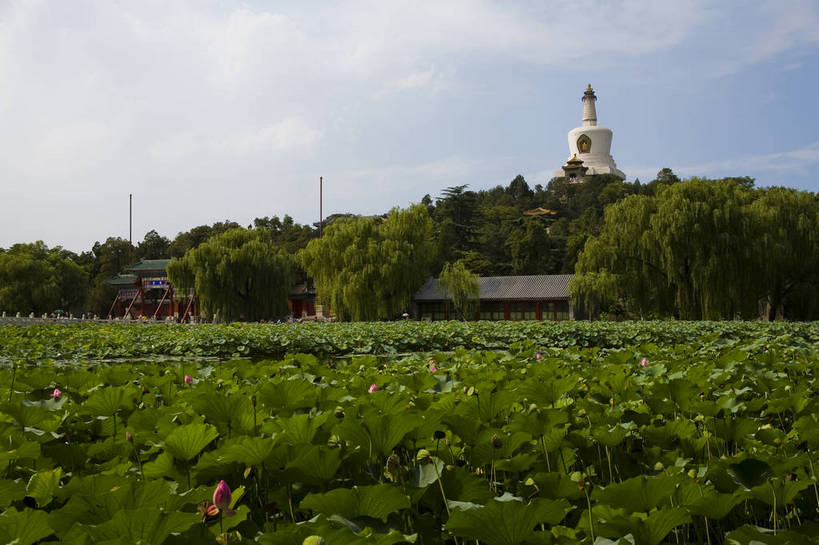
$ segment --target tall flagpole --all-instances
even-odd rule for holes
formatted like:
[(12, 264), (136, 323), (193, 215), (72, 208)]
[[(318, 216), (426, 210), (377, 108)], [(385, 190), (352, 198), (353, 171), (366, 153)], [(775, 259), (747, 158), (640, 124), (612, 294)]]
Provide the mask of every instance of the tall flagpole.
[(322, 238), (323, 232), (323, 176), (320, 176), (320, 212), (319, 233), (319, 237)]

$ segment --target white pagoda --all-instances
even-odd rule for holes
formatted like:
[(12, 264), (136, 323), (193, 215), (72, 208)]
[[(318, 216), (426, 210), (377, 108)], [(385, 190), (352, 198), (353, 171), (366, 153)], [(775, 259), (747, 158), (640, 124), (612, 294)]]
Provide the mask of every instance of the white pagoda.
[[(568, 133), (569, 159), (564, 167), (554, 172), (556, 177), (566, 177), (578, 182), (582, 180), (583, 176), (590, 175), (610, 174), (624, 180), (627, 176), (617, 168), (614, 160), (610, 153), (613, 133), (610, 129), (597, 125), (597, 119), (595, 103), (597, 98), (590, 84), (583, 95), (583, 107), (582, 126), (573, 129)], [(582, 171), (579, 167), (578, 161), (582, 161)]]

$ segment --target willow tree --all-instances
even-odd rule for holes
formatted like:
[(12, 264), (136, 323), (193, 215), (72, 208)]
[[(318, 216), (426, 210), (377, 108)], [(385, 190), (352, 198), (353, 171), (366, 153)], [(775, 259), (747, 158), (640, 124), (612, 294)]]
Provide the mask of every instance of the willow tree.
[(746, 316), (754, 313), (757, 299), (752, 272), (755, 266), (752, 232), (752, 219), (747, 210), (755, 195), (753, 190), (729, 180), (719, 181), (692, 179), (684, 182), (660, 188), (655, 196), (631, 196), (607, 207), (600, 235), (589, 239), (578, 259), (575, 278), (570, 287), (575, 298), (582, 298), (588, 302), (618, 302), (634, 313), (662, 316), (672, 315), (684, 319), (710, 319), (731, 318), (738, 313)]
[(466, 320), (468, 316), (473, 316), (479, 304), (479, 294), (480, 290), (478, 280), (478, 276), (469, 271), (461, 260), (454, 263), (446, 263), (439, 277), (439, 285), (443, 290), (445, 295), (451, 299), (462, 320)]
[(760, 299), (764, 304), (764, 318), (770, 320), (783, 317), (785, 303), (789, 302), (792, 307), (807, 307), (808, 312), (797, 312), (799, 319), (816, 318), (816, 308), (819, 297), (819, 201), (815, 194), (782, 187), (761, 190), (760, 196), (748, 207), (754, 219), (753, 247), (758, 265), (754, 270)]
[(318, 299), (329, 306), (339, 319), (364, 320), (375, 320), (395, 317), (408, 309), (413, 294), (427, 278), (435, 250), (432, 222), (424, 205), (419, 204), (406, 209), (394, 208), (385, 219), (362, 217), (338, 220), (328, 227), (322, 238), (313, 240), (297, 254), (298, 261), (314, 280)]
[(292, 256), (270, 242), (265, 232), (255, 229), (235, 228), (213, 237), (196, 248), (188, 251), (182, 258), (174, 258), (169, 264), (167, 269), (170, 280), (181, 289), (195, 288), (203, 312), (225, 321), (239, 319), (256, 320), (285, 315), (288, 311), (287, 299), (296, 277)]

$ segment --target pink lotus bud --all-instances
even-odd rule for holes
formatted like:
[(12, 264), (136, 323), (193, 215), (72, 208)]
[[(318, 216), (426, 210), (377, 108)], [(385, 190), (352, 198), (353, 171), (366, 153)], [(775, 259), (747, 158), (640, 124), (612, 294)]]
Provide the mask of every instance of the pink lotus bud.
[(640, 366), (646, 367), (644, 366), (649, 366), (650, 364), (649, 360), (648, 360), (645, 358), (643, 358), (640, 364)]
[(542, 356), (540, 352), (536, 353), (536, 359), (537, 361), (541, 361), (542, 360)]
[(430, 358), (429, 363), (430, 366), (434, 366), (436, 363), (437, 362), (433, 359), (431, 359)]
[(374, 383), (369, 387), (368, 392), (368, 393), (372, 393), (377, 391), (378, 390), (378, 386)]
[(184, 378), (184, 382), (189, 385), (191, 385), (193, 381), (192, 377), (189, 375), (185, 375)]
[(51, 398), (60, 398), (62, 394), (61, 390), (60, 390), (57, 388), (56, 387), (50, 395)]
[(224, 480), (220, 480), (214, 492), (213, 499), (213, 504), (222, 510), (226, 510), (230, 505), (232, 497), (230, 488)]
[(133, 437), (131, 433), (131, 432), (126, 430), (125, 435), (125, 437), (127, 441), (131, 442), (133, 441)]
[(430, 372), (434, 372), (433, 373), (437, 371), (437, 367), (433, 365), (432, 364), (429, 368)]

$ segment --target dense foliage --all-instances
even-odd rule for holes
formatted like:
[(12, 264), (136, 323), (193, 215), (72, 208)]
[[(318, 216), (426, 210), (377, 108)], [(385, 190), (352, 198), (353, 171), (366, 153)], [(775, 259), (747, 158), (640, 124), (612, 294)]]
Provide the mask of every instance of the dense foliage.
[[(816, 327), (748, 324), (674, 324), (626, 344), (627, 333), (637, 334), (636, 325), (621, 326), (621, 348), (580, 347), (550, 348), (526, 340), (498, 351), (438, 353), (322, 360), (310, 355), (288, 355), (281, 360), (171, 361), (25, 365), (26, 360), (0, 370), (3, 402), (0, 406), (0, 542), (30, 545), (40, 542), (134, 544), (228, 543), (238, 539), (270, 545), (440, 543), (497, 545), (715, 543), (808, 544), (819, 533), (816, 470), (819, 459)], [(674, 329), (714, 334), (673, 345), (657, 343)], [(235, 330), (247, 335), (263, 328), (189, 328), (212, 335)], [(157, 334), (159, 329), (132, 326), (118, 330)], [(28, 341), (33, 347), (45, 332), (32, 328)], [(222, 480), (233, 490), (230, 500), (219, 486)], [(6, 339), (20, 330), (0, 329)], [(603, 337), (615, 331), (598, 325)], [(64, 328), (79, 336), (82, 328)]]
[[(780, 188), (754, 189), (752, 178), (734, 177), (717, 180), (694, 179), (684, 182), (666, 167), (649, 183), (628, 183), (611, 176), (591, 176), (577, 184), (560, 177), (532, 187), (519, 175), (507, 185), (472, 191), (467, 185), (444, 188), (436, 199), (427, 194), (420, 199), (432, 222), (421, 261), (406, 263), (397, 253), (395, 240), (383, 248), (386, 214), (364, 218), (350, 214), (333, 214), (323, 221), (328, 232), (336, 229), (361, 238), (342, 255), (337, 245), (332, 264), (340, 276), (353, 282), (343, 290), (313, 251), (304, 250), (319, 234), (318, 226), (296, 224), (290, 216), (255, 218), (246, 230), (261, 233), (264, 241), (293, 256), (302, 250), (314, 269), (324, 271), (324, 295), (345, 307), (340, 316), (393, 317), (407, 310), (404, 284), (399, 290), (385, 289), (380, 295), (388, 298), (376, 308), (374, 287), (364, 288), (365, 281), (396, 277), (399, 265), (408, 267), (407, 276), (438, 276), (446, 263), (458, 263), (479, 276), (573, 273), (583, 250), (575, 292), (594, 313), (632, 317), (676, 317), (696, 319), (752, 318), (803, 320), (819, 318), (819, 296), (817, 285), (817, 195)], [(105, 282), (139, 259), (182, 257), (214, 237), (242, 226), (228, 220), (194, 227), (170, 240), (151, 229), (135, 247), (125, 239), (112, 237), (79, 255), (57, 248), (53, 250), (84, 269), (89, 280), (81, 287), (84, 295), (66, 310), (107, 315), (116, 291)], [(25, 268), (12, 268), (7, 281), (11, 303), (0, 305), (0, 311), (29, 313), (36, 310), (24, 292)], [(37, 267), (48, 267), (43, 258), (35, 257)], [(307, 280), (304, 270), (295, 270), (300, 281)], [(603, 215), (612, 206), (607, 220)]]
[(0, 250), (0, 309), (13, 313), (18, 312), (26, 314), (33, 312), (39, 314), (52, 312), (57, 309), (68, 311), (84, 303), (88, 290), (88, 275), (85, 269), (72, 259), (73, 255), (59, 247), (49, 249), (41, 242), (30, 244), (16, 244), (6, 251)]
[(811, 193), (782, 188), (754, 189), (733, 180), (692, 179), (665, 187), (654, 196), (640, 195), (630, 196), (606, 208), (604, 225), (599, 235), (588, 239), (577, 263), (577, 274), (569, 288), (592, 312), (603, 307), (631, 315), (700, 319), (753, 318), (760, 314), (760, 304), (765, 318), (808, 319), (819, 315), (819, 200)]
[(479, 304), (480, 287), (478, 281), (478, 276), (470, 272), (461, 261), (453, 263), (445, 263), (438, 280), (441, 288), (445, 296), (452, 300), (454, 306), (462, 320), (471, 320)]
[(235, 228), (214, 236), (196, 248), (187, 252), (184, 257), (173, 259), (167, 268), (169, 278), (178, 289), (194, 289), (203, 311), (222, 320), (254, 320), (283, 316), (288, 313), (287, 297), (296, 278), (295, 265), (290, 254), (269, 241), (264, 230)]
[(361, 218), (341, 219), (330, 225), (322, 238), (312, 240), (297, 256), (309, 276), (314, 279), (318, 300), (329, 304), (333, 313), (341, 319), (368, 320), (394, 318), (409, 310), (412, 296), (431, 272), (430, 266), (434, 258), (433, 225), (424, 205), (416, 205), (406, 209), (393, 209), (386, 218)]
[(819, 344), (819, 323), (703, 322), (486, 322), (426, 322), (401, 321), (372, 323), (233, 324), (223, 325), (181, 325), (126, 323), (92, 324), (45, 324), (25, 326), (0, 325), (0, 362), (54, 359), (82, 361), (129, 357), (280, 357), (289, 352), (311, 353), (322, 357), (355, 354), (390, 354), (436, 350), (450, 350), (460, 347), (478, 350), (503, 349), (514, 343), (529, 340), (540, 346), (565, 348), (574, 346), (608, 348), (647, 343), (670, 344), (689, 343), (705, 337), (709, 343), (718, 338), (728, 342), (752, 338), (765, 343), (785, 342), (799, 347)]

